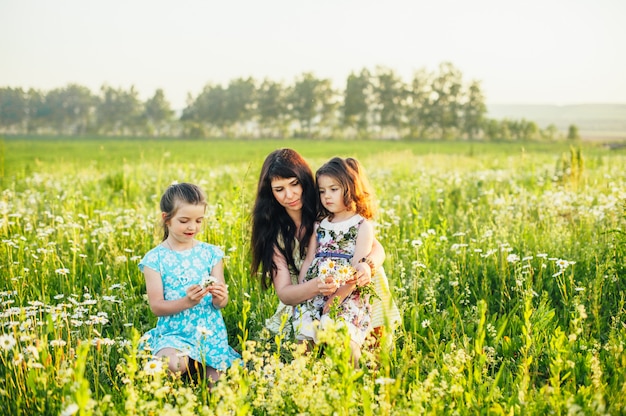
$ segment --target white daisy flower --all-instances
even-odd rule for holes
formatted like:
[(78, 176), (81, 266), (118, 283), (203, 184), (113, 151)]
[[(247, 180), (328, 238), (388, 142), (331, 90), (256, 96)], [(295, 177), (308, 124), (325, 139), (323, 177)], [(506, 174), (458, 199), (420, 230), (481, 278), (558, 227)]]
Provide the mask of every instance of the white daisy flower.
[(163, 367), (163, 363), (161, 360), (157, 359), (152, 359), (145, 364), (143, 368), (144, 372), (149, 375), (153, 375), (158, 373), (162, 371)]
[(80, 410), (78, 405), (74, 403), (70, 404), (59, 414), (62, 416), (71, 416), (77, 414), (79, 410)]
[(203, 277), (200, 285), (204, 288), (206, 288), (211, 285), (212, 285), (217, 282), (217, 279), (215, 277), (208, 275), (210, 276), (207, 276)]
[(17, 343), (16, 339), (11, 335), (5, 334), (1, 335), (0, 336), (0, 348), (1, 348), (7, 351), (12, 349)]

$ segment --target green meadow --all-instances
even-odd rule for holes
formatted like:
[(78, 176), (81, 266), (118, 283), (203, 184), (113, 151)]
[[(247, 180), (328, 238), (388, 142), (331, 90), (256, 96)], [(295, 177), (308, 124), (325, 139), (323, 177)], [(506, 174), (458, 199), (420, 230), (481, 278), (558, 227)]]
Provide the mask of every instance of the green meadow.
[[(0, 409), (11, 415), (275, 415), (534, 414), (617, 415), (626, 413), (626, 294), (626, 151), (612, 151), (587, 143), (505, 143), (365, 141), (255, 140), (24, 139), (8, 138), (0, 142)], [(249, 269), (250, 216), (260, 167), (267, 153), (279, 147), (292, 147), (305, 156), (314, 170), (332, 156), (355, 156), (362, 163), (375, 190), (378, 206), (376, 234), (386, 250), (385, 269), (404, 321), (389, 340), (393, 348), (368, 346), (357, 370), (350, 365), (345, 333), (329, 331), (325, 347), (308, 352), (285, 336), (272, 336), (262, 328), (278, 302), (273, 290), (263, 291)], [(230, 302), (223, 311), (232, 346), (243, 354), (241, 365), (233, 366), (211, 390), (205, 382), (191, 383), (172, 376), (136, 347), (142, 334), (157, 322), (148, 306), (138, 262), (160, 239), (158, 203), (162, 191), (173, 181), (197, 183), (208, 193), (209, 205), (201, 239), (223, 247)]]

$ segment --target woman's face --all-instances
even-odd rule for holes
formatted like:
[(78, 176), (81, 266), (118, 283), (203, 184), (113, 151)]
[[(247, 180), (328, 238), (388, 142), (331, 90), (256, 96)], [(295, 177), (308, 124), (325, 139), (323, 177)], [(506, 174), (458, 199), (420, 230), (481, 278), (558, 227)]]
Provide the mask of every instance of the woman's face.
[(301, 211), (303, 206), (302, 201), (303, 188), (300, 182), (295, 176), (291, 178), (275, 178), (271, 180), (271, 186), (273, 195), (277, 202), (288, 211)]

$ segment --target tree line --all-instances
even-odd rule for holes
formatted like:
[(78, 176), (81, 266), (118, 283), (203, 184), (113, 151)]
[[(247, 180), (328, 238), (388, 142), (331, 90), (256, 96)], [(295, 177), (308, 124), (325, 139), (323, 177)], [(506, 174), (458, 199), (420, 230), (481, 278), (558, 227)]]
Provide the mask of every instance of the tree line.
[(378, 67), (371, 71), (365, 68), (348, 76), (343, 90), (334, 89), (329, 79), (320, 79), (309, 72), (301, 74), (289, 85), (269, 79), (258, 81), (250, 77), (231, 80), (226, 86), (210, 83), (196, 96), (188, 95), (186, 107), (179, 114), (173, 110), (162, 89), (157, 89), (152, 97), (142, 102), (134, 86), (127, 90), (103, 84), (97, 96), (84, 86), (74, 84), (44, 92), (34, 89), (0, 87), (0, 132), (6, 134), (52, 134), (68, 136), (100, 135), (111, 136), (157, 136), (203, 138), (214, 137), (247, 137), (284, 138), (288, 137), (331, 138), (451, 139), (514, 140), (557, 139), (560, 134), (554, 125), (541, 130), (535, 122), (524, 120), (499, 120), (487, 118), (485, 99), (478, 81), (465, 82), (461, 73), (452, 63), (444, 62), (434, 71), (418, 70), (407, 83), (392, 68)]

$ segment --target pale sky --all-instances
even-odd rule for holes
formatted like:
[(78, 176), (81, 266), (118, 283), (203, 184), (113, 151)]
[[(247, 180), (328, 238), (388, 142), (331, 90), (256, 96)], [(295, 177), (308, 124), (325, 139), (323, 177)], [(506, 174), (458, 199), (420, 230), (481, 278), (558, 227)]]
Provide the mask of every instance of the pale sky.
[(342, 90), (349, 73), (381, 66), (392, 69), (408, 83), (416, 70), (436, 71), (440, 62), (449, 61), (462, 72), (464, 81), (480, 80), (488, 104), (545, 104), (626, 103), (626, 0), (387, 0), (381, 1), (359, 0), (179, 0), (0, 0), (0, 87), (36, 88), (46, 91), (73, 83), (87, 87), (96, 95), (103, 84), (126, 89), (134, 85), (144, 100), (161, 87), (174, 108), (184, 108), (188, 92), (195, 98), (208, 83), (227, 85), (231, 79), (251, 76), (260, 81), (265, 78), (290, 84), (304, 72), (312, 72), (317, 78), (330, 78), (336, 87)]

